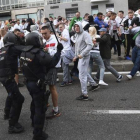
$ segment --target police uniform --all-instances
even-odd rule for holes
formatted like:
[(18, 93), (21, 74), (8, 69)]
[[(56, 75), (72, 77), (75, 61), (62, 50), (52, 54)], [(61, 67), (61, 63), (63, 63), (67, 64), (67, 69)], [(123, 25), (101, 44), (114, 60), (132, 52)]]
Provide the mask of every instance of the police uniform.
[(14, 79), (15, 75), (15, 70), (17, 66), (18, 65), (14, 65), (17, 64), (17, 57), (20, 56), (21, 52), (21, 50), (17, 48), (21, 46), (15, 46), (15, 42), (16, 38), (14, 34), (15, 33), (7, 33), (4, 38), (4, 46), (1, 51), (0, 54), (0, 81), (4, 86), (8, 94), (8, 96), (6, 100), (6, 104), (5, 113), (10, 114), (9, 119), (9, 130), (8, 128), (9, 133), (18, 133), (23, 131), (23, 128), (20, 124), (20, 129), (17, 125), (19, 124), (18, 122), (20, 114), (22, 107), (23, 101), (24, 103), (24, 98), (22, 94), (20, 92), (17, 84)]
[(53, 58), (47, 53), (46, 53), (40, 48), (43, 43), (41, 41), (38, 34), (34, 32), (30, 33), (26, 36), (26, 45), (32, 45), (29, 47), (23, 52), (22, 53), (20, 58), (23, 63), (23, 71), (26, 78), (26, 85), (29, 92), (32, 98), (31, 107), (31, 115), (32, 123), (34, 127), (33, 135), (33, 140), (46, 140), (48, 135), (44, 136), (43, 128), (45, 120), (45, 112), (46, 110), (45, 105), (46, 107), (45, 98), (45, 91), (46, 93), (45, 86), (46, 88), (45, 83), (46, 66), (49, 70), (49, 68), (52, 68), (56, 66), (60, 58), (61, 50), (63, 49), (58, 49), (56, 53)]

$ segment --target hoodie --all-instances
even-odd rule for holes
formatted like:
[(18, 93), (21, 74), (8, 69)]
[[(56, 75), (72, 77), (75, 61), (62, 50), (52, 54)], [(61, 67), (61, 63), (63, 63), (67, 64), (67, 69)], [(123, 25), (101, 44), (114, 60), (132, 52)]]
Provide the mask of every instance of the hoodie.
[[(130, 31), (131, 33), (132, 34), (136, 35), (140, 30), (140, 26), (134, 28)], [(140, 35), (139, 33), (135, 40), (135, 45), (140, 48)]]
[(81, 57), (86, 57), (90, 55), (90, 51), (93, 47), (93, 44), (90, 36), (87, 32), (83, 30), (82, 25), (82, 23), (81, 22), (78, 22), (74, 24), (77, 25), (80, 27), (80, 32), (75, 34), (77, 34), (77, 36), (75, 46), (75, 56), (77, 57), (79, 55), (83, 56)]

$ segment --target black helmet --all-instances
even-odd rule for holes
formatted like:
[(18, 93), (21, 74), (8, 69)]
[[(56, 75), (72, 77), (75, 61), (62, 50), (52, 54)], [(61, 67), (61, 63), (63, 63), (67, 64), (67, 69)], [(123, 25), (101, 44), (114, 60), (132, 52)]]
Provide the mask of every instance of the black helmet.
[(25, 37), (26, 45), (30, 45), (37, 48), (41, 48), (43, 45), (43, 39), (39, 34), (35, 32), (32, 32), (30, 33)]
[(16, 35), (12, 32), (10, 32), (6, 34), (3, 39), (4, 44), (9, 43), (9, 42), (12, 43), (16, 44), (17, 43), (17, 39)]

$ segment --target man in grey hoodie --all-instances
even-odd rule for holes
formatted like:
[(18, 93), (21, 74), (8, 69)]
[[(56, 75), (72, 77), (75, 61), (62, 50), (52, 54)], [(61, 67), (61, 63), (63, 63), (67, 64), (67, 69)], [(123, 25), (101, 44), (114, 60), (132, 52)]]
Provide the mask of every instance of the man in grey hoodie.
[(93, 79), (88, 72), (89, 63), (90, 57), (90, 50), (92, 49), (93, 45), (90, 35), (85, 31), (83, 30), (81, 22), (77, 22), (76, 24), (75, 22), (74, 29), (77, 34), (77, 36), (75, 46), (75, 59), (74, 57), (73, 61), (76, 61), (76, 59), (79, 59), (78, 65), (79, 73), (79, 78), (80, 80), (82, 93), (81, 96), (80, 96), (75, 99), (80, 100), (88, 100), (87, 83), (88, 82), (90, 82), (91, 86), (91, 91), (94, 91), (99, 88), (98, 85)]

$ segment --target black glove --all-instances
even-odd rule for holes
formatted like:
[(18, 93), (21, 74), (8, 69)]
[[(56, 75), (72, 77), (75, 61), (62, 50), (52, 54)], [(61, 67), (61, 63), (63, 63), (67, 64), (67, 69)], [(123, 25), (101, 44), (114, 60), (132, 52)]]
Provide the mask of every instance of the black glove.
[(61, 52), (63, 50), (63, 46), (60, 42), (57, 46), (57, 50)]

